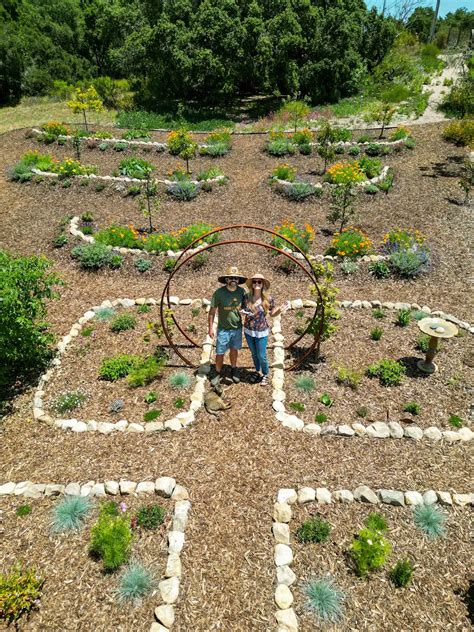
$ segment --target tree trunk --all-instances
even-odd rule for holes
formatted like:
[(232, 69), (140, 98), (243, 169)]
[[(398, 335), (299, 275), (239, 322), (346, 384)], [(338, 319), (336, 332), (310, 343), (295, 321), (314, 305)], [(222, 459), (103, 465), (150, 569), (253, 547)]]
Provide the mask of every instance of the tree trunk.
[(86, 131), (88, 131), (88, 127), (86, 115), (86, 111), (84, 109), (83, 112), (84, 123)]

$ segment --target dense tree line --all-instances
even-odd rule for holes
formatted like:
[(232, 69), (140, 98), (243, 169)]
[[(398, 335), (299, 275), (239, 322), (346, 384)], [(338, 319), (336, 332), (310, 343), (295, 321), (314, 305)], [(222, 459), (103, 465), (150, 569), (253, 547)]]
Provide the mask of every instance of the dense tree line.
[(367, 73), (383, 59), (397, 33), (397, 23), (393, 20), (367, 8), (363, 0), (47, 0), (4, 0), (0, 6), (0, 103), (15, 103), (24, 95), (44, 94), (51, 90), (55, 79), (71, 83), (98, 76), (130, 79), (142, 104), (152, 107), (154, 102), (171, 99), (223, 102), (244, 93), (297, 94), (307, 96), (314, 102), (329, 102), (353, 93), (359, 89)]

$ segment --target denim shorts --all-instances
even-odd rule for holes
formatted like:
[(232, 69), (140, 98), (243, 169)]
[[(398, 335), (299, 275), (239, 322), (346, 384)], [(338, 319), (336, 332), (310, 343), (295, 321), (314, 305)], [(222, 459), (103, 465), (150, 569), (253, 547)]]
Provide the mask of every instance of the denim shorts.
[(232, 349), (236, 349), (240, 350), (242, 347), (242, 328), (240, 327), (237, 329), (217, 329), (216, 354), (219, 355), (224, 355), (227, 350)]

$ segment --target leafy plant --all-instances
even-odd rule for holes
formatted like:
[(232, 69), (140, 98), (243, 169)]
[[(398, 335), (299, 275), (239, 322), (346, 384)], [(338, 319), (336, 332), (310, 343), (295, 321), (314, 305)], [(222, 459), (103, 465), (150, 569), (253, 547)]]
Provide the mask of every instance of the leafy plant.
[(425, 533), (429, 539), (434, 539), (440, 537), (444, 537), (446, 533), (446, 526), (447, 516), (437, 505), (420, 505), (414, 508), (413, 516), (415, 525)]
[[(368, 179), (371, 179), (375, 177), (380, 175), (381, 171), (381, 161), (378, 159), (372, 159), (365, 156), (358, 161), (361, 169)], [(370, 144), (366, 150), (367, 154)]]
[(146, 411), (143, 416), (143, 418), (145, 422), (149, 422), (153, 421), (158, 418), (161, 414), (162, 411), (157, 409), (151, 409), (153, 410)]
[(368, 408), (365, 406), (361, 406), (356, 410), (356, 414), (360, 417), (363, 418), (367, 417), (367, 416), (369, 412)]
[[(337, 304), (336, 300), (339, 290), (333, 283), (333, 265), (330, 263), (314, 262), (311, 264), (314, 273), (317, 279), (324, 306), (324, 319), (321, 329), (321, 317), (318, 313), (315, 318), (308, 319), (309, 326), (308, 333), (313, 334), (321, 330), (321, 336), (323, 340), (328, 338), (338, 329), (335, 323), (340, 317), (340, 313), (337, 308)], [(313, 285), (311, 289), (311, 294), (316, 294), (316, 290)]]
[(270, 155), (279, 157), (287, 155), (293, 155), (295, 152), (295, 147), (289, 139), (284, 135), (282, 134), (278, 136), (271, 136), (266, 146), (266, 150)]
[(113, 145), (113, 147), (114, 151), (118, 152), (122, 152), (126, 150), (128, 148), (128, 144), (125, 142), (119, 141)]
[(28, 504), (22, 504), (16, 508), (16, 515), (20, 517), (24, 517), (28, 515), (32, 512), (32, 507)]
[(144, 506), (139, 509), (137, 513), (137, 524), (138, 526), (148, 530), (152, 530), (155, 529), (163, 523), (166, 513), (166, 509), (160, 505), (154, 504), (148, 506)]
[(293, 243), (304, 253), (308, 253), (310, 249), (312, 241), (314, 240), (314, 228), (309, 224), (305, 224), (303, 228), (299, 228), (293, 223), (286, 220), (280, 225), (276, 225), (273, 230), (287, 239), (276, 237), (271, 240), (271, 245), (281, 249), (290, 248)]
[(149, 270), (152, 266), (153, 265), (151, 261), (147, 259), (146, 259), (141, 258), (136, 260), (134, 264), (137, 269), (140, 273), (143, 273)]
[(370, 333), (370, 338), (375, 341), (379, 341), (381, 338), (383, 334), (383, 329), (379, 327), (376, 327), (372, 329)]
[(66, 235), (62, 233), (58, 235), (53, 239), (52, 244), (54, 248), (61, 248), (68, 243), (68, 239)]
[(297, 128), (299, 124), (306, 120), (310, 112), (310, 108), (306, 102), (301, 100), (287, 100), (281, 108), (279, 114), (288, 119), (294, 128), (295, 135), (297, 132)]
[(336, 623), (341, 620), (343, 612), (343, 604), (345, 597), (344, 593), (338, 588), (330, 577), (309, 580), (304, 587), (304, 592), (307, 598), (306, 606), (314, 615), (319, 622), (324, 623)]
[(396, 324), (401, 327), (405, 327), (408, 326), (411, 321), (412, 318), (410, 309), (402, 308), (403, 309), (399, 309), (397, 313)]
[(384, 517), (380, 514), (376, 512), (371, 512), (368, 516), (365, 521), (365, 526), (369, 529), (373, 531), (385, 532), (387, 529), (387, 523)]
[(153, 391), (150, 391), (144, 398), (145, 403), (150, 404), (155, 402), (156, 400), (157, 402), (157, 393)]
[(182, 398), (176, 398), (173, 403), (174, 407), (178, 409), (182, 409), (185, 405), (186, 401)]
[(38, 577), (34, 569), (23, 568), (21, 564), (17, 562), (9, 572), (0, 574), (0, 619), (6, 620), (7, 624), (15, 623), (20, 619), (22, 615), (27, 614), (37, 605), (40, 597), (43, 580)]
[(391, 544), (384, 538), (379, 530), (373, 530), (369, 528), (365, 528), (360, 531), (352, 543), (350, 552), (355, 568), (356, 572), (360, 577), (381, 567), (386, 561), (391, 551)]
[(396, 587), (400, 588), (405, 587), (411, 582), (413, 573), (413, 568), (409, 560), (399, 560), (396, 564), (391, 570), (389, 574), (390, 579)]
[(150, 383), (154, 380), (161, 374), (166, 363), (166, 358), (164, 357), (158, 359), (154, 356), (142, 358), (140, 356), (136, 363), (134, 364), (127, 377), (128, 384), (133, 387), (140, 387)]
[(132, 178), (144, 179), (149, 176), (153, 169), (153, 165), (147, 161), (143, 159), (136, 157), (132, 156), (121, 161), (119, 165), (119, 171), (122, 176), (126, 176)]
[(88, 125), (86, 112), (94, 111), (98, 112), (103, 110), (103, 103), (96, 90), (92, 85), (87, 89), (83, 89), (79, 87), (75, 87), (73, 98), (67, 102), (68, 107), (71, 108), (74, 113), (82, 113), (83, 116), (85, 129), (88, 130)]
[(420, 334), (417, 339), (416, 344), (416, 349), (424, 353), (426, 353), (428, 350), (430, 340), (430, 336), (426, 334)]
[(362, 378), (361, 372), (355, 369), (353, 369), (346, 367), (342, 366), (337, 368), (337, 377), (336, 379), (337, 383), (348, 387), (353, 390), (357, 390), (359, 385)]
[(98, 149), (103, 152), (107, 151), (110, 145), (110, 143), (104, 142), (100, 143), (99, 142)]
[(151, 310), (151, 306), (147, 304), (142, 304), (137, 306), (137, 312), (141, 314), (144, 313), (149, 313)]
[(295, 381), (295, 387), (299, 390), (306, 392), (312, 392), (315, 388), (315, 383), (314, 379), (308, 376), (299, 376)]
[(336, 255), (343, 257), (353, 258), (365, 255), (372, 249), (372, 243), (368, 236), (359, 229), (355, 228), (348, 228), (335, 233), (331, 243), (331, 247), (328, 249), (327, 254)]
[(406, 371), (405, 367), (400, 362), (389, 359), (382, 359), (368, 367), (367, 372), (368, 377), (378, 377), (381, 385), (384, 386), (396, 386), (400, 384), (404, 375), (405, 375)]
[(167, 139), (168, 149), (170, 154), (178, 156), (190, 146), (194, 143), (191, 135), (185, 128), (180, 128), (180, 129), (173, 131), (169, 134)]
[(372, 316), (376, 319), (382, 319), (386, 318), (386, 312), (381, 308), (374, 308), (372, 311)]
[(108, 409), (110, 413), (115, 414), (123, 410), (124, 406), (124, 400), (120, 399), (115, 399), (110, 402), (109, 407)]
[(140, 599), (150, 592), (153, 586), (153, 581), (151, 572), (141, 564), (138, 562), (134, 562), (127, 567), (120, 579), (117, 591), (117, 595), (120, 602), (126, 602), (132, 600)]
[(56, 398), (52, 406), (57, 413), (62, 414), (74, 410), (82, 405), (87, 398), (86, 394), (81, 391), (74, 391), (70, 392), (67, 392), (60, 395)]
[(301, 201), (313, 195), (320, 196), (322, 195), (322, 190), (311, 183), (307, 182), (294, 182), (289, 184), (288, 184), (283, 187), (283, 192), (286, 196), (295, 201)]
[(405, 250), (401, 250), (390, 255), (390, 265), (392, 270), (402, 278), (413, 278), (425, 272), (429, 264), (430, 260), (429, 252), (425, 247), (415, 245)]
[(89, 497), (73, 496), (67, 496), (54, 507), (53, 514), (52, 528), (53, 532), (77, 531), (81, 528), (85, 518), (91, 509), (91, 502)]
[(271, 179), (277, 179), (284, 180), (288, 182), (294, 182), (296, 175), (296, 169), (287, 164), (279, 165), (273, 169)]
[(96, 314), (96, 318), (101, 321), (107, 321), (111, 319), (115, 314), (115, 310), (112, 308), (107, 307), (104, 307), (97, 309), (95, 313)]
[(409, 402), (404, 406), (403, 411), (414, 415), (418, 415), (419, 414), (421, 410), (421, 406), (417, 403), (413, 401)]
[(134, 315), (128, 314), (119, 314), (112, 319), (110, 323), (110, 330), (115, 333), (132, 329), (136, 328), (136, 319)]
[[(72, 249), (71, 254), (72, 257), (77, 260), (82, 268), (90, 270), (96, 270), (101, 269), (107, 266), (113, 267), (115, 261), (114, 257), (116, 257), (103, 243), (92, 243), (90, 244), (78, 246)], [(123, 258), (119, 256), (120, 261), (123, 261)]]
[(323, 424), (327, 422), (328, 418), (328, 417), (326, 414), (322, 413), (317, 413), (315, 416), (315, 422), (322, 425)]
[(331, 529), (329, 523), (317, 516), (316, 516), (304, 522), (297, 530), (296, 534), (299, 541), (304, 543), (311, 542), (316, 542), (321, 543), (328, 539)]
[(328, 394), (329, 393), (324, 393), (319, 397), (318, 401), (327, 407), (331, 407), (333, 405), (334, 401)]
[(351, 156), (359, 156), (361, 152), (360, 148), (356, 145), (354, 145), (350, 147), (349, 146), (348, 153)]
[(173, 182), (168, 185), (167, 192), (169, 194), (181, 201), (189, 201), (195, 198), (199, 192), (199, 188), (194, 182), (188, 181), (183, 181), (179, 182)]
[(102, 560), (105, 571), (114, 571), (127, 561), (132, 537), (129, 520), (126, 516), (114, 516), (101, 509), (97, 523), (91, 528), (90, 553)]
[(457, 415), (450, 415), (449, 419), (448, 420), (449, 423), (452, 427), (459, 428), (463, 426), (463, 419)]
[(452, 121), (445, 129), (442, 135), (444, 140), (453, 143), (458, 146), (470, 146), (474, 141), (474, 121), (471, 119), (463, 119)]
[(374, 262), (370, 263), (368, 267), (369, 274), (373, 276), (378, 279), (387, 278), (390, 276), (390, 268), (384, 260)]
[(170, 375), (168, 380), (170, 385), (173, 389), (184, 389), (188, 388), (191, 382), (190, 376), (187, 373), (181, 372)]
[(116, 381), (127, 376), (136, 365), (140, 358), (140, 356), (135, 356), (124, 354), (119, 354), (119, 355), (103, 360), (99, 370), (99, 378), (109, 381)]
[(288, 407), (297, 412), (303, 412), (306, 408), (305, 404), (298, 402), (290, 402)]
[(137, 139), (144, 140), (150, 140), (151, 138), (148, 129), (130, 129), (122, 134), (122, 139), (127, 140), (133, 140)]
[(344, 258), (340, 266), (341, 271), (346, 275), (350, 275), (354, 274), (358, 271), (359, 267), (358, 263), (348, 258)]

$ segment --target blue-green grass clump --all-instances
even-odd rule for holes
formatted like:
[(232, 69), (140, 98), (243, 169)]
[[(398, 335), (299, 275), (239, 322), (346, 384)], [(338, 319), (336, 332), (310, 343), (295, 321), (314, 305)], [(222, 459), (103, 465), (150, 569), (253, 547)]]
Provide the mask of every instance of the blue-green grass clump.
[(304, 592), (307, 598), (306, 606), (320, 623), (337, 623), (342, 618), (343, 612), (343, 604), (345, 597), (344, 593), (335, 585), (333, 579), (329, 577), (324, 577), (310, 580), (304, 587)]
[(141, 598), (151, 591), (153, 584), (152, 573), (139, 562), (131, 562), (124, 572), (121, 577), (117, 591), (117, 597), (120, 602), (124, 602)]
[(53, 532), (61, 532), (74, 530), (77, 531), (81, 528), (83, 521), (91, 508), (91, 503), (89, 497), (72, 496), (68, 496), (56, 505), (53, 512), (53, 519), (52, 528)]
[(446, 534), (446, 526), (447, 516), (437, 505), (422, 505), (415, 508), (413, 514), (415, 525), (425, 533), (429, 539), (434, 539), (440, 537), (444, 537)]
[(305, 392), (312, 392), (315, 388), (315, 382), (313, 378), (306, 376), (299, 376), (295, 381), (295, 385), (298, 390)]
[(183, 372), (173, 373), (169, 378), (169, 382), (170, 386), (174, 389), (185, 389), (190, 385), (191, 379), (189, 375)]

